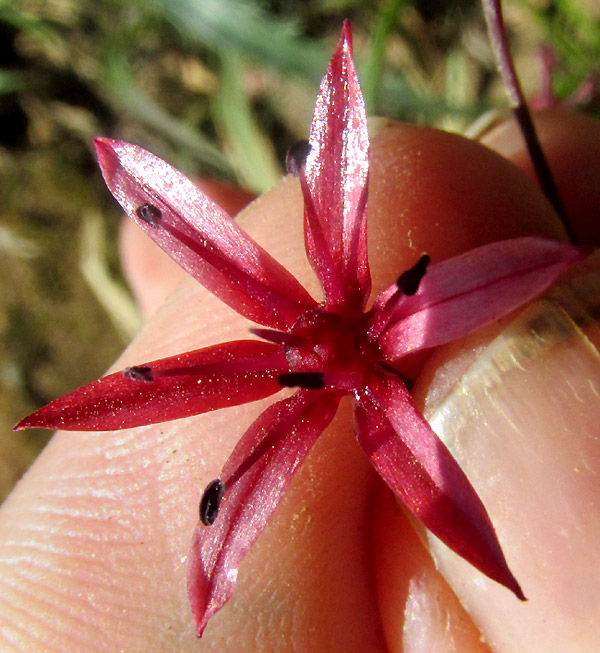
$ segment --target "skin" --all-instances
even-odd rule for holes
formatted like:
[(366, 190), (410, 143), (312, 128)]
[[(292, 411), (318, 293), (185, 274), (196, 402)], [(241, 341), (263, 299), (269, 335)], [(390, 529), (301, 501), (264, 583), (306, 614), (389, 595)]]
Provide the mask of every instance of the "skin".
[[(585, 472), (598, 477), (600, 456), (592, 443), (598, 410), (591, 401), (574, 405), (572, 396), (556, 394), (555, 405), (587, 425), (566, 437), (555, 416), (538, 425), (549, 443), (543, 458), (532, 452), (526, 484), (514, 472), (514, 429), (494, 421), (504, 445), (486, 457), (466, 448), (465, 465), (491, 514), (510, 564), (531, 600), (525, 605), (415, 530), (370, 466), (354, 439), (349, 405), (344, 406), (294, 479), (287, 496), (240, 569), (237, 591), (230, 603), (212, 619), (200, 643), (194, 635), (185, 592), (186, 559), (201, 490), (218, 472), (243, 430), (270, 400), (166, 424), (113, 433), (58, 433), (0, 511), (0, 649), (33, 651), (244, 650), (441, 651), (532, 650), (530, 643), (543, 637), (545, 651), (584, 650), (599, 625), (585, 618), (585, 604), (593, 615), (598, 603), (594, 532), (586, 530), (600, 512), (576, 510), (584, 502), (592, 511), (599, 487), (593, 480), (569, 492), (567, 510), (573, 511), (572, 540), (577, 542), (576, 561), (566, 547), (549, 553), (557, 563), (543, 574), (532, 571), (527, 546), (522, 546), (522, 512), (534, 519), (538, 499), (556, 484), (556, 474), (572, 474), (573, 460), (564, 456), (564, 440), (588, 452)], [(392, 282), (425, 251), (438, 260), (492, 240), (527, 234), (564, 237), (553, 210), (526, 176), (500, 157), (478, 144), (428, 129), (378, 123), (372, 145), (369, 248), (375, 292)], [(246, 335), (249, 324), (189, 279), (184, 279), (117, 362), (115, 368)], [(317, 294), (317, 284), (303, 253), (302, 202), (296, 179), (286, 179), (243, 211), (239, 218), (245, 229)], [(415, 392), (429, 414), (453, 396), (456, 380), (484, 357), (487, 343), (509, 324), (505, 323), (434, 352), (419, 373)], [(587, 226), (591, 243), (600, 240), (595, 211), (600, 199), (599, 167), (589, 167), (589, 125), (571, 130), (578, 120), (567, 115), (542, 132), (560, 155), (571, 156), (596, 182), (586, 191), (595, 194), (576, 219)], [(557, 346), (527, 378), (511, 379), (508, 401), (516, 424), (545, 398), (544, 383), (562, 367), (564, 352)], [(595, 349), (582, 354), (589, 365), (567, 366), (562, 384), (574, 387), (595, 377)], [(147, 302), (162, 300), (164, 291), (144, 284), (141, 264), (128, 267), (134, 286)], [(134, 236), (123, 241), (123, 257), (144, 256)], [(536, 526), (526, 543), (544, 547), (550, 535)], [(489, 483), (491, 455), (494, 469), (500, 469), (499, 491)], [(483, 418), (497, 419), (498, 405), (482, 405)], [(537, 386), (519, 409), (510, 401)], [(593, 156), (599, 156), (600, 134), (595, 126)], [(504, 147), (507, 141), (488, 138), (488, 146)], [(580, 574), (581, 560), (589, 561), (590, 574)], [(577, 617), (567, 612), (572, 600), (577, 599)], [(577, 566), (576, 587), (568, 582)], [(512, 156), (518, 161), (519, 145), (516, 140)], [(581, 192), (575, 178), (569, 192)], [(552, 473), (547, 471), (555, 446)], [(557, 393), (556, 382), (546, 392)]]

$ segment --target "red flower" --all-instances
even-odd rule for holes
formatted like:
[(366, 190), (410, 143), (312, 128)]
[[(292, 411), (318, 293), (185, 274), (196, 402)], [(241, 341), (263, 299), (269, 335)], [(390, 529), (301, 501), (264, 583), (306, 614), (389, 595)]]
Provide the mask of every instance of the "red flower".
[(567, 266), (587, 255), (583, 249), (536, 238), (522, 238), (495, 243), (431, 266), (425, 255), (366, 309), (371, 288), (366, 239), (366, 212), (369, 146), (364, 105), (351, 54), (351, 30), (347, 23), (320, 88), (310, 135), (310, 152), (298, 171), (304, 196), (306, 252), (326, 294), (322, 304), (314, 300), (300, 283), (182, 175), (160, 159), (132, 144), (104, 139), (96, 140), (99, 161), (107, 184), (128, 214), (180, 265), (238, 313), (263, 326), (249, 330), (259, 338), (226, 343), (143, 364), (98, 380), (46, 405), (21, 422), (17, 428), (38, 426), (76, 430), (111, 430), (170, 420), (260, 399), (288, 387), (298, 389), (265, 410), (241, 438), (218, 479), (208, 485), (201, 503), (201, 520), (195, 531), (188, 578), (189, 595), (199, 636), (210, 617), (224, 605), (234, 590), (239, 563), (258, 537), (308, 451), (332, 419), (343, 395), (353, 400), (357, 438), (378, 473), (411, 512), (457, 553), (524, 600), (524, 595), (508, 567), (488, 515), (466, 476), (415, 406), (400, 373), (399, 362), (406, 354), (452, 341), (512, 311), (545, 290)]

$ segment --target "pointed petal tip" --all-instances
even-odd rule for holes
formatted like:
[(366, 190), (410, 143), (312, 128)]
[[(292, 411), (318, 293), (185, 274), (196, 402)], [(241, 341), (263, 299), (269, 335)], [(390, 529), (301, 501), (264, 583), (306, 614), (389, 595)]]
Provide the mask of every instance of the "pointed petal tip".
[(106, 137), (104, 137), (98, 136), (94, 138), (94, 145), (97, 147), (102, 147), (109, 144), (109, 143), (113, 140)]
[(196, 635), (198, 639), (201, 639), (206, 628), (207, 622), (207, 620), (203, 619), (202, 620), (196, 623), (195, 628)]
[(35, 428), (54, 430), (65, 428), (61, 423), (46, 419), (40, 414), (44, 407), (41, 409), (24, 418), (13, 427), (13, 431), (20, 431)]
[[(516, 598), (523, 602), (528, 600), (523, 591), (519, 583), (510, 569), (501, 548), (485, 561), (480, 561), (480, 564), (465, 557), (465, 559), (471, 562), (480, 571), (493, 580), (497, 582), (514, 594)], [(463, 554), (457, 551), (461, 555)]]
[(111, 139), (103, 137), (95, 137), (93, 142), (98, 157), (105, 156), (109, 154), (113, 151), (113, 146), (112, 146), (115, 141)]
[(353, 52), (353, 46), (352, 29), (350, 21), (347, 19), (344, 21), (337, 49), (333, 56), (333, 59), (340, 55), (344, 58), (348, 57), (352, 60)]
[(528, 600), (524, 594), (520, 585), (511, 573), (511, 581), (510, 585), (506, 585), (507, 588), (512, 591), (519, 600), (524, 601)]
[(194, 548), (197, 542), (198, 529), (203, 532), (204, 526), (200, 521), (194, 534), (194, 540), (191, 560), (187, 572), (187, 591), (191, 609), (194, 628), (197, 638), (201, 639), (210, 620), (222, 605), (215, 609), (214, 604), (211, 608), (207, 600), (206, 592), (207, 588), (203, 583), (206, 579), (198, 563), (200, 562), (199, 558), (194, 557)]
[(344, 19), (343, 24), (341, 35), (341, 41), (348, 45), (351, 53), (352, 47), (352, 30), (351, 23), (349, 19)]
[(100, 136), (96, 136), (93, 141), (96, 148), (97, 147), (108, 149), (114, 149), (120, 145), (129, 145), (133, 147), (138, 147), (123, 140)]
[(14, 426), (13, 427), (13, 431), (19, 431), (24, 430), (30, 427), (28, 423), (28, 418), (25, 418), (20, 421)]
[(110, 188), (110, 181), (118, 165), (118, 158), (113, 145), (119, 141), (101, 137), (95, 137), (94, 142), (98, 164), (107, 183)]
[(27, 416), (20, 421), (13, 427), (13, 431), (20, 431), (32, 428), (43, 428), (50, 429), (59, 428), (52, 424), (49, 425), (45, 424), (43, 420), (39, 418), (37, 410), (35, 412)]
[(125, 141), (103, 137), (95, 137), (94, 144), (99, 165), (108, 184), (108, 179), (112, 176), (112, 172), (117, 169), (118, 165), (125, 155), (142, 150), (137, 146), (129, 143)]
[(492, 567), (474, 565), (481, 572), (504, 587), (515, 595), (515, 597), (524, 602), (528, 600), (523, 591), (520, 585), (508, 567), (506, 561), (502, 555), (502, 560), (496, 560), (492, 562)]
[(563, 260), (566, 267), (585, 260), (597, 251), (597, 248), (591, 245), (573, 245), (564, 243), (563, 246)]

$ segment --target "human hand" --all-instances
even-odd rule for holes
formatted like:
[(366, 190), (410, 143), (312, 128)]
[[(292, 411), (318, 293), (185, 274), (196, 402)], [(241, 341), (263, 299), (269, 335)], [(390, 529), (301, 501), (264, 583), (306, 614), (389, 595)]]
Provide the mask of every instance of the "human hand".
[[(579, 601), (593, 601), (597, 586), (596, 537), (599, 511), (593, 504), (600, 456), (593, 448), (593, 404), (578, 404), (569, 393), (555, 397), (574, 418), (583, 412), (588, 429), (566, 434), (556, 423), (546, 425), (547, 437), (558, 460), (552, 473), (530, 452), (530, 486), (515, 478), (511, 428), (496, 433), (506, 446), (495, 453), (493, 468), (500, 478), (489, 484), (486, 456), (476, 456), (468, 471), (491, 514), (509, 562), (531, 600), (526, 605), (434, 546), (435, 555), (482, 630), (476, 629), (355, 443), (349, 410), (341, 410), (292, 483), (288, 495), (242, 566), (235, 597), (210, 623), (201, 643), (195, 639), (185, 591), (186, 560), (201, 489), (215, 476), (240, 435), (269, 400), (174, 422), (114, 433), (59, 433), (6, 503), (0, 516), (3, 616), (2, 645), (29, 650), (275, 650), (418, 650), (485, 650), (479, 635), (498, 641), (509, 620), (512, 650), (528, 650), (529, 637), (545, 638), (560, 651), (576, 636), (592, 638), (597, 624), (562, 612), (558, 622), (538, 596), (561, 597), (557, 607), (575, 599), (564, 594), (575, 565), (586, 559), (587, 574), (572, 591)], [(430, 130), (411, 127), (387, 127), (373, 139), (369, 209), (371, 266), (375, 293), (393, 281), (424, 250), (436, 261), (486, 242), (519, 235), (561, 236), (561, 230), (550, 207), (535, 188), (510, 166), (473, 143)], [(119, 360), (119, 367), (247, 335), (248, 323), (187, 278)], [(536, 578), (520, 529), (523, 510), (533, 510), (555, 482), (557, 469), (585, 480), (580, 491), (565, 499), (564, 511), (572, 511), (586, 535), (573, 536), (578, 546), (550, 577)], [(318, 289), (304, 255), (301, 196), (296, 181), (289, 178), (248, 208), (239, 219), (245, 228), (315, 293)], [(436, 353), (420, 376), (417, 391), (432, 404), (485, 336), (481, 333)], [(527, 412), (548, 393), (545, 367), (541, 378), (509, 383), (521, 398), (528, 390)], [(576, 473), (558, 443), (568, 440), (584, 452), (587, 466)], [(578, 374), (589, 380), (594, 372), (593, 364), (568, 370), (568, 381), (576, 393)], [(549, 544), (547, 531), (538, 528), (527, 534), (527, 543)], [(593, 139), (586, 127), (585, 140), (600, 144), (598, 126)], [(590, 224), (595, 213), (576, 217)], [(588, 205), (596, 210), (599, 190)]]

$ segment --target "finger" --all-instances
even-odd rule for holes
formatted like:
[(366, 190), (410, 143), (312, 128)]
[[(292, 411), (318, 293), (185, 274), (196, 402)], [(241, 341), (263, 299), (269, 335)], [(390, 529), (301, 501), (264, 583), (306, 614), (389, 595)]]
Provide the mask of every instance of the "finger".
[(373, 532), (373, 547), (377, 552), (375, 569), (378, 599), (389, 653), (432, 651), (450, 653), (486, 653), (490, 650), (482, 640), (481, 633), (460, 603), (450, 586), (437, 569), (430, 554), (417, 533), (414, 526), (389, 492), (381, 490), (376, 497), (381, 506), (376, 515)]
[[(556, 180), (560, 195), (565, 207), (566, 212), (580, 244), (600, 245), (600, 222), (597, 216), (600, 203), (600, 187), (596, 173), (600, 167), (600, 122), (586, 115), (562, 109), (556, 109), (534, 114), (534, 122), (545, 153)], [(530, 178), (535, 180), (535, 174), (516, 122), (508, 119), (482, 137), (482, 142), (509, 159), (525, 172)]]
[(462, 351), (440, 352), (431, 363), (436, 370), (426, 388), (430, 398), (428, 415), (433, 427), (449, 445), (479, 492), (497, 530), (507, 558), (529, 601), (516, 606), (514, 599), (465, 568), (435, 542), (432, 546), (436, 560), (489, 642), (499, 650), (530, 651), (592, 650), (600, 635), (597, 621), (589, 618), (589, 608), (597, 599), (600, 557), (597, 546), (600, 529), (600, 512), (598, 472), (600, 464), (598, 390), (600, 386), (597, 314), (600, 297), (600, 267), (596, 259), (595, 270), (555, 289), (547, 299), (536, 302), (487, 345), (480, 343), (477, 355), (473, 360), (473, 341), (464, 342)]
[[(572, 280), (550, 293), (550, 298), (536, 303), (496, 336), (482, 333), (435, 353), (421, 377), (417, 392), (436, 431), (444, 438), (479, 491), (500, 536), (507, 558), (529, 601), (517, 606), (511, 597), (472, 572), (436, 543), (431, 546), (439, 565), (490, 644), (499, 650), (592, 650), (600, 635), (596, 621), (589, 618), (589, 607), (597, 601), (599, 558), (596, 545), (600, 531), (598, 417), (597, 389), (599, 382), (597, 309), (600, 298), (600, 265), (596, 258)], [(598, 167), (589, 166), (600, 150), (599, 125), (575, 115), (553, 113), (540, 119), (542, 142), (557, 176), (569, 216), (573, 217), (579, 233), (598, 243), (596, 207), (588, 203), (598, 185)], [(508, 128), (500, 129), (489, 143), (508, 153), (521, 165), (528, 167), (527, 154), (518, 148), (518, 134), (514, 132), (515, 143), (507, 137)], [(559, 154), (564, 152), (568, 167), (564, 168)], [(590, 188), (587, 198), (575, 197)]]
[[(6, 504), (0, 525), (4, 538), (3, 602), (10, 634), (32, 644), (26, 625), (34, 613), (38, 633), (52, 631), (63, 645), (74, 640), (95, 643), (99, 629), (107, 646), (151, 650), (160, 635), (161, 647), (182, 650), (196, 646), (185, 591), (185, 566), (200, 490), (215, 476), (239, 437), (265, 404), (260, 403), (166, 424), (108, 434), (59, 434)], [(292, 641), (299, 647), (327, 650), (333, 641), (341, 649), (379, 650), (383, 644), (373, 587), (368, 526), (375, 508), (371, 491), (376, 478), (354, 441), (349, 413), (343, 411), (318, 443), (295, 479), (285, 501), (241, 568), (238, 589), (233, 601), (213, 619), (205, 635), (211, 646), (249, 639), (262, 649), (276, 649)], [(561, 231), (548, 204), (523, 176), (499, 157), (469, 141), (427, 129), (389, 126), (374, 139), (372, 154), (372, 183), (369, 207), (371, 268), (376, 290), (386, 287), (425, 250), (434, 260), (501, 237), (538, 233), (560, 237)], [(248, 324), (188, 279), (119, 360), (120, 367), (225, 340), (246, 337)], [(318, 286), (304, 255), (301, 198), (296, 180), (288, 179), (250, 206), (239, 220), (260, 243), (316, 293)]]

